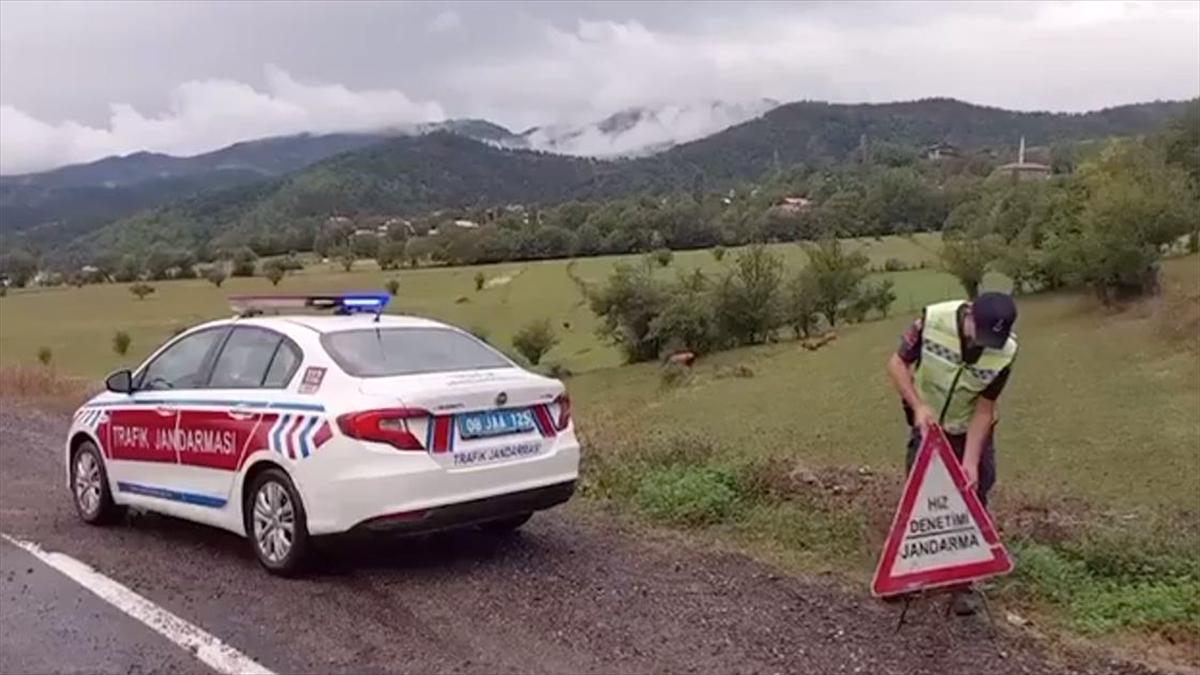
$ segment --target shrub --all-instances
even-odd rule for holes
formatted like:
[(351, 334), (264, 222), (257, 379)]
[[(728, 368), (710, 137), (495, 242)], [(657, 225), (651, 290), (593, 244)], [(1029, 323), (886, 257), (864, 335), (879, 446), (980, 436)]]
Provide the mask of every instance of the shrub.
[(819, 300), (814, 275), (805, 271), (801, 271), (788, 282), (786, 293), (784, 312), (786, 323), (793, 329), (796, 338), (808, 337), (818, 328), (820, 320), (818, 309)]
[(206, 268), (203, 273), (203, 277), (215, 286), (219, 289), (227, 277), (226, 273), (222, 266), (218, 265), (213, 265)]
[(475, 289), (477, 292), (482, 290), (486, 282), (486, 276), (481, 272), (477, 272), (474, 277), (474, 281)]
[(131, 284), (128, 290), (140, 300), (144, 299), (146, 296), (155, 292), (155, 288), (148, 284), (141, 282)]
[(890, 308), (896, 299), (894, 284), (891, 280), (883, 280), (878, 283), (869, 285), (861, 292), (861, 301), (867, 310), (877, 312), (881, 318), (887, 318)]
[(385, 288), (391, 296), (396, 296), (400, 288), (400, 284), (399, 280), (395, 278), (390, 278), (385, 284)]
[(559, 342), (548, 319), (534, 320), (527, 324), (514, 335), (512, 341), (513, 347), (533, 365), (538, 365), (542, 357)]
[(37, 358), (40, 363), (45, 366), (49, 366), (53, 357), (53, 351), (48, 347), (43, 346), (38, 349)]
[(6, 296), (8, 291), (8, 287), (6, 285), (0, 284), (0, 297), (4, 297)]
[(910, 268), (904, 262), (896, 258), (888, 258), (885, 262), (883, 267), (884, 271), (893, 272), (900, 271), (904, 271)]
[(341, 253), (338, 258), (340, 264), (345, 272), (350, 272), (357, 260), (357, 255), (352, 249), (346, 248)]
[(605, 286), (596, 291), (589, 291), (589, 302), (592, 311), (603, 320), (598, 332), (601, 336), (622, 350), (627, 360), (631, 362), (651, 360), (659, 356), (662, 348), (657, 335), (651, 334), (651, 324), (669, 302), (670, 290), (666, 284), (655, 279), (648, 265), (633, 265), (618, 263), (613, 269)]
[(686, 278), (681, 278), (671, 290), (668, 301), (657, 316), (651, 320), (647, 337), (660, 346), (661, 352), (684, 350), (702, 354), (710, 352), (719, 346), (720, 340), (707, 280), (698, 269), (694, 274)]
[(254, 276), (257, 256), (252, 250), (247, 247), (241, 247), (233, 255), (230, 275), (236, 277), (250, 277)]
[(840, 240), (830, 238), (805, 248), (810, 261), (805, 273), (811, 273), (817, 299), (817, 306), (831, 328), (835, 326), (844, 306), (855, 301), (859, 294), (859, 287), (867, 274), (868, 257), (860, 252), (847, 252)]
[(126, 355), (131, 344), (131, 337), (126, 331), (117, 331), (113, 337), (112, 344), (114, 352), (119, 355), (122, 356)]
[(673, 259), (673, 252), (667, 248), (659, 248), (652, 253), (652, 257), (657, 264), (662, 267), (665, 267), (670, 265)]
[(764, 342), (782, 322), (783, 308), (781, 290), (783, 270), (783, 260), (760, 244), (752, 246), (738, 256), (734, 266), (717, 285), (715, 290), (714, 307), (722, 336), (725, 341), (735, 344), (758, 344)]
[(639, 482), (636, 498), (637, 505), (648, 515), (666, 523), (688, 526), (700, 526), (718, 523), (729, 519), (740, 505), (736, 479), (726, 471), (702, 467), (677, 467), (648, 472)]
[(264, 276), (271, 282), (273, 286), (278, 286), (286, 274), (284, 267), (277, 260), (272, 260), (263, 265), (263, 270)]
[(722, 262), (726, 254), (726, 249), (722, 246), (718, 245), (711, 250), (712, 257), (718, 262)]

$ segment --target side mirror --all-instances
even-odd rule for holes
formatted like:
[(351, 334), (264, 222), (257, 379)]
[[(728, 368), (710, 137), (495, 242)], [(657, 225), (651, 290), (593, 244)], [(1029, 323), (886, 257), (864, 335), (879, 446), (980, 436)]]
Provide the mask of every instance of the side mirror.
[(133, 383), (131, 370), (123, 369), (110, 374), (106, 379), (105, 384), (107, 390), (114, 393), (131, 394), (133, 391)]

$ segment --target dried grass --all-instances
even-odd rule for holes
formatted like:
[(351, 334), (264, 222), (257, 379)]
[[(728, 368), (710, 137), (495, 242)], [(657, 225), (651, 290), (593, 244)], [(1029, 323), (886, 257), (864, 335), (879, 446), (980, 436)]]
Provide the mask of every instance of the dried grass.
[(58, 410), (72, 410), (93, 394), (100, 390), (100, 385), (90, 379), (61, 375), (53, 367), (25, 365), (0, 366), (0, 399), (7, 403), (18, 402)]

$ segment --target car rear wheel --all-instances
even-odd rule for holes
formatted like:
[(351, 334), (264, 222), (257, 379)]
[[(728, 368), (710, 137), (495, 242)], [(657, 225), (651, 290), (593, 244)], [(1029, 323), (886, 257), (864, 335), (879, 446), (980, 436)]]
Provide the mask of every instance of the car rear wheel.
[(533, 512), (527, 512), (483, 523), (481, 527), (486, 530), (499, 533), (505, 533), (515, 531), (531, 519)]
[(310, 544), (306, 523), (306, 514), (300, 498), (291, 481), (283, 471), (273, 468), (263, 472), (255, 478), (244, 507), (247, 515), (246, 530), (260, 564), (270, 573), (285, 576), (296, 575), (302, 571), (308, 555)]
[(122, 515), (124, 510), (113, 502), (102, 458), (96, 446), (90, 441), (84, 441), (76, 450), (71, 459), (71, 486), (74, 506), (82, 520), (91, 525), (104, 525), (115, 521)]

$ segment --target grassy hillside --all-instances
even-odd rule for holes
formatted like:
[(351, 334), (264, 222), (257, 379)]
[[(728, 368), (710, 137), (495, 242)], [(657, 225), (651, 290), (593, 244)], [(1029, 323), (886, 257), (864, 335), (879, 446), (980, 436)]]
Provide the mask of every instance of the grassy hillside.
[[(1167, 297), (1112, 314), (1099, 310), (1091, 298), (1073, 294), (1027, 297), (1019, 300), (1021, 352), (1000, 404), (996, 446), (999, 479), (991, 501), (1002, 536), (1017, 558), (1017, 572), (992, 586), (993, 596), (1042, 624), (1095, 635), (1115, 632), (1148, 640), (1195, 666), (1200, 645), (1200, 259), (1193, 256), (1167, 262)], [(792, 342), (727, 352), (703, 360), (684, 384), (666, 387), (655, 364), (595, 371), (570, 382), (587, 451), (586, 493), (655, 522), (685, 527), (713, 543), (747, 549), (794, 569), (831, 572), (864, 591), (901, 491), (906, 425), (883, 368), (910, 316), (844, 328), (835, 342), (813, 353)]]
[[(550, 319), (562, 342), (550, 352), (547, 361), (564, 365), (575, 372), (620, 365), (618, 351), (600, 342), (595, 335), (597, 321), (567, 273), (567, 261), (557, 260), (469, 267), (408, 269), (384, 273), (371, 261), (361, 261), (350, 274), (333, 265), (315, 265), (287, 278), (276, 288), (263, 278), (230, 278), (219, 290), (204, 280), (154, 282), (156, 292), (141, 301), (129, 293), (127, 284), (19, 290), (0, 300), (0, 363), (34, 362), (40, 346), (52, 348), (56, 365), (68, 372), (98, 377), (122, 363), (131, 363), (145, 355), (179, 327), (229, 314), (227, 296), (240, 293), (325, 292), (383, 288), (387, 279), (398, 278), (401, 286), (388, 311), (432, 316), (469, 329), (484, 328), (495, 345), (508, 348), (512, 334), (531, 319)], [(960, 292), (952, 277), (930, 270), (888, 274), (896, 281), (896, 312)], [(912, 240), (897, 238), (855, 240), (855, 246), (865, 249), (877, 267), (892, 257), (914, 264), (933, 261), (937, 238), (931, 235), (920, 235)], [(634, 260), (633, 255), (578, 259), (573, 274), (590, 282), (601, 282), (617, 262)], [(706, 250), (676, 253), (672, 265), (657, 272), (662, 275), (675, 275), (698, 267), (715, 272), (720, 265)], [(119, 359), (108, 343), (116, 330), (126, 331), (134, 338), (128, 359)], [(793, 243), (772, 247), (784, 256), (790, 269), (797, 269), (805, 259), (801, 248)], [(481, 271), (489, 280), (483, 291), (475, 291), (474, 276)], [(737, 251), (730, 251), (723, 264), (730, 264)], [(54, 322), (30, 319), (54, 315)]]

